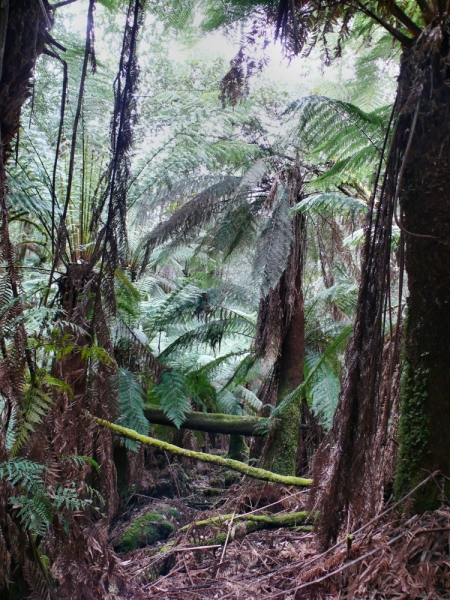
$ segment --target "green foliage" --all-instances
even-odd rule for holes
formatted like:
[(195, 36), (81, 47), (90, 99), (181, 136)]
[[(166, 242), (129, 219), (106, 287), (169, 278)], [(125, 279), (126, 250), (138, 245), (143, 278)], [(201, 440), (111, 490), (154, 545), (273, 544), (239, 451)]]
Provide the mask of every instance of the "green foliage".
[(176, 427), (180, 427), (185, 419), (185, 415), (191, 408), (189, 400), (187, 396), (187, 385), (186, 378), (182, 373), (175, 371), (164, 371), (161, 376), (160, 383), (152, 389), (150, 399), (151, 403), (159, 404), (163, 409), (166, 416), (173, 422)]
[[(318, 353), (310, 352), (305, 356), (304, 369), (304, 376), (308, 383), (304, 390), (308, 403), (319, 418), (322, 425), (328, 429), (331, 427), (339, 396), (340, 388), (339, 371), (340, 365), (339, 361), (329, 359), (321, 362), (321, 355)], [(310, 376), (314, 371), (314, 376)]]
[(127, 552), (153, 544), (158, 541), (167, 539), (174, 531), (175, 527), (170, 521), (165, 518), (166, 515), (173, 517), (174, 513), (168, 509), (161, 514), (150, 511), (139, 517), (132, 522), (114, 548), (120, 552)]
[(67, 487), (60, 486), (56, 488), (45, 484), (45, 466), (27, 459), (19, 458), (13, 458), (0, 464), (0, 480), (4, 480), (10, 484), (15, 493), (9, 499), (12, 508), (17, 510), (17, 516), (20, 520), (23, 528), (35, 536), (45, 536), (56, 514), (64, 522), (64, 514), (63, 509), (70, 512), (79, 511), (85, 511), (94, 507), (93, 497), (104, 502), (100, 494), (88, 486), (86, 487), (87, 497), (82, 498), (75, 482), (71, 481)]
[(338, 217), (342, 219), (352, 219), (358, 216), (363, 215), (367, 212), (368, 208), (366, 203), (359, 199), (336, 192), (327, 192), (329, 193), (314, 194), (304, 199), (291, 209), (292, 214), (319, 215), (325, 217)]
[(260, 293), (262, 298), (266, 297), (270, 289), (276, 286), (286, 266), (292, 239), (291, 228), (289, 214), (289, 207), (286, 195), (281, 190), (278, 204), (273, 211), (271, 217), (265, 224), (257, 242), (253, 270), (254, 278), (261, 281)]
[[(121, 413), (120, 424), (128, 428), (133, 429), (139, 433), (144, 435), (148, 435), (149, 429), (149, 424), (143, 412), (145, 393), (133, 374), (128, 369), (120, 368), (118, 372), (118, 400)], [(140, 445), (132, 440), (124, 440), (125, 445), (129, 450), (137, 451)]]

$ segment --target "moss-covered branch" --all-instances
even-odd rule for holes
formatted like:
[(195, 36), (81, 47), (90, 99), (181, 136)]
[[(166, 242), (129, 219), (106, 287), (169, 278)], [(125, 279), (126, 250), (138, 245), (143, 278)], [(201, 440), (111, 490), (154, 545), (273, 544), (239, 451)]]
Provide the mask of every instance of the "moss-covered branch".
[[(266, 420), (260, 417), (255, 417), (228, 415), (217, 413), (207, 413), (192, 411), (185, 414), (185, 420), (181, 426), (183, 428), (207, 432), (226, 434), (233, 434), (247, 436), (258, 436), (265, 435), (266, 432), (263, 426)], [(173, 422), (165, 415), (163, 410), (158, 406), (150, 405), (146, 405), (144, 412), (147, 419), (153, 424), (170, 426), (174, 427)]]
[(295, 513), (265, 516), (267, 515), (242, 515), (234, 516), (230, 514), (222, 515), (208, 519), (199, 521), (183, 527), (179, 530), (180, 533), (187, 530), (192, 526), (199, 527), (211, 525), (220, 526), (225, 522), (233, 518), (233, 522), (244, 522), (248, 533), (262, 529), (268, 529), (286, 527), (295, 527), (303, 524), (308, 517), (308, 513), (305, 511)]
[(181, 448), (177, 446), (146, 436), (139, 434), (135, 431), (92, 416), (93, 419), (100, 425), (107, 427), (116, 433), (127, 437), (138, 442), (156, 447), (176, 455), (200, 461), (214, 464), (240, 472), (253, 478), (287, 486), (295, 486), (300, 487), (309, 486), (313, 483), (311, 479), (302, 478), (291, 476), (282, 476), (263, 469), (253, 467), (241, 462), (205, 453), (197, 452)]

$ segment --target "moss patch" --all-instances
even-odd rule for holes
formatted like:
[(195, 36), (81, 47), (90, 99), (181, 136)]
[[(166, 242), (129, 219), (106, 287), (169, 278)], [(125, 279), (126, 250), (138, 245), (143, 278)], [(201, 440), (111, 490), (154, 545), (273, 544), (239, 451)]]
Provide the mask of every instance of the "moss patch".
[[(423, 472), (420, 468), (426, 460), (426, 456), (429, 451), (428, 445), (430, 437), (429, 418), (427, 410), (427, 402), (428, 398), (427, 387), (429, 369), (423, 367), (414, 369), (406, 363), (402, 380), (401, 415), (399, 436), (400, 438), (399, 459), (396, 482), (396, 495), (398, 499), (416, 485), (423, 477)], [(421, 359), (426, 357), (422, 354)], [(424, 510), (430, 508), (426, 506)]]
[[(164, 515), (149, 511), (132, 522), (114, 549), (120, 552), (127, 552), (153, 544), (158, 541), (167, 539), (173, 533), (175, 529), (174, 525), (166, 519)], [(166, 513), (176, 509), (167, 509), (163, 512)]]

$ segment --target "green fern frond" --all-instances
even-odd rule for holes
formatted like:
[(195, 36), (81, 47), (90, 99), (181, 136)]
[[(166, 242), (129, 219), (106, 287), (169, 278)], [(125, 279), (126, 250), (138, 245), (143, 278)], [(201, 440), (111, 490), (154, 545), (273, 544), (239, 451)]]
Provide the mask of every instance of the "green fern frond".
[(175, 371), (164, 371), (161, 377), (160, 383), (152, 389), (149, 400), (153, 403), (159, 404), (162, 408), (166, 416), (173, 422), (175, 426), (179, 428), (185, 420), (186, 413), (191, 409), (191, 405), (187, 396), (187, 385), (186, 378), (182, 373)]
[(251, 411), (257, 412), (262, 409), (262, 402), (252, 391), (241, 385), (237, 385), (237, 386), (233, 388), (233, 392), (242, 402), (246, 407), (250, 408)]
[(223, 413), (234, 415), (241, 415), (242, 413), (241, 401), (231, 390), (225, 389), (220, 391), (217, 395), (217, 401), (218, 405)]
[(232, 199), (241, 179), (237, 177), (225, 177), (222, 181), (211, 186), (198, 194), (186, 203), (166, 221), (160, 225), (144, 238), (141, 244), (143, 255), (141, 270), (147, 265), (151, 251), (156, 245), (164, 243), (171, 239), (175, 238), (179, 241), (183, 240), (187, 234), (194, 229), (204, 225), (210, 221), (214, 215), (218, 214), (222, 208), (224, 203), (228, 202)]
[(205, 346), (213, 348), (211, 349), (219, 348), (223, 339), (226, 334), (233, 334), (250, 338), (254, 336), (255, 327), (254, 323), (247, 318), (238, 317), (227, 319), (218, 319), (201, 325), (181, 335), (159, 354), (161, 359), (167, 357), (172, 353), (188, 347), (198, 347)]
[(266, 297), (268, 293), (278, 282), (286, 266), (292, 241), (291, 223), (289, 216), (289, 209), (287, 200), (282, 196), (270, 219), (268, 219), (260, 235), (256, 246), (254, 263), (253, 264), (253, 276), (255, 281), (260, 281), (260, 294), (262, 298)]
[(14, 486), (21, 484), (25, 487), (31, 488), (37, 484), (42, 483), (45, 472), (45, 468), (44, 465), (22, 458), (13, 458), (0, 464), (0, 479), (8, 481)]
[(46, 533), (52, 521), (52, 508), (50, 499), (43, 489), (35, 490), (35, 492), (32, 497), (24, 494), (17, 497), (11, 497), (10, 500), (13, 509), (17, 510), (17, 516), (20, 520), (24, 529), (29, 530), (35, 535), (44, 536)]
[[(308, 403), (320, 420), (321, 424), (327, 428), (331, 427), (334, 414), (338, 401), (340, 389), (339, 372), (339, 362), (326, 361), (322, 361), (319, 368), (318, 365), (322, 358), (320, 354), (315, 352), (310, 352), (305, 356), (304, 369), (304, 375), (308, 383), (304, 390)], [(312, 371), (315, 371), (313, 377), (308, 377)]]
[[(144, 435), (148, 435), (149, 429), (149, 423), (144, 414), (144, 401), (145, 395), (141, 386), (136, 380), (133, 374), (128, 369), (121, 368), (118, 372), (118, 401), (121, 413), (120, 424), (136, 431)], [(138, 451), (138, 444), (130, 439), (124, 442), (127, 448), (134, 451)]]
[(367, 212), (368, 208), (366, 203), (359, 199), (336, 192), (315, 194), (308, 197), (300, 202), (291, 209), (291, 214), (319, 215), (326, 217), (338, 217), (354, 219), (356, 216), (363, 215)]

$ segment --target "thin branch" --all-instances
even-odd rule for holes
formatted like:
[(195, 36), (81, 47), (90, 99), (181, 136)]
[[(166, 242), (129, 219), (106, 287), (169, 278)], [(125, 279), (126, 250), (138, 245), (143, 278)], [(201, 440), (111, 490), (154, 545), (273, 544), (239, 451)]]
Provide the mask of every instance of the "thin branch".
[(88, 63), (91, 52), (91, 44), (93, 24), (93, 16), (95, 0), (90, 0), (89, 4), (86, 29), (86, 37), (84, 57), (79, 90), (77, 107), (75, 115), (73, 127), (67, 186), (66, 191), (66, 198), (58, 232), (58, 237), (56, 245), (56, 250), (54, 258), (47, 291), (43, 300), (43, 305), (46, 306), (53, 279), (53, 273), (57, 266), (58, 261), (61, 249), (59, 247), (62, 242), (66, 225), (66, 219), (71, 196), (74, 168), (78, 125), (81, 113)]
[(418, 37), (422, 30), (403, 10), (403, 9), (398, 6), (394, 0), (387, 0), (387, 6), (393, 16), (401, 22), (409, 31), (414, 37)]
[(408, 37), (404, 34), (395, 28), (379, 16), (373, 12), (358, 0), (356, 0), (356, 3), (365, 14), (380, 24), (384, 28), (403, 45), (407, 47), (411, 47), (414, 41), (414, 40)]
[(62, 7), (73, 3), (79, 1), (77, 0), (66, 0), (53, 4), (49, 5), (51, 10), (57, 10), (57, 9)]

